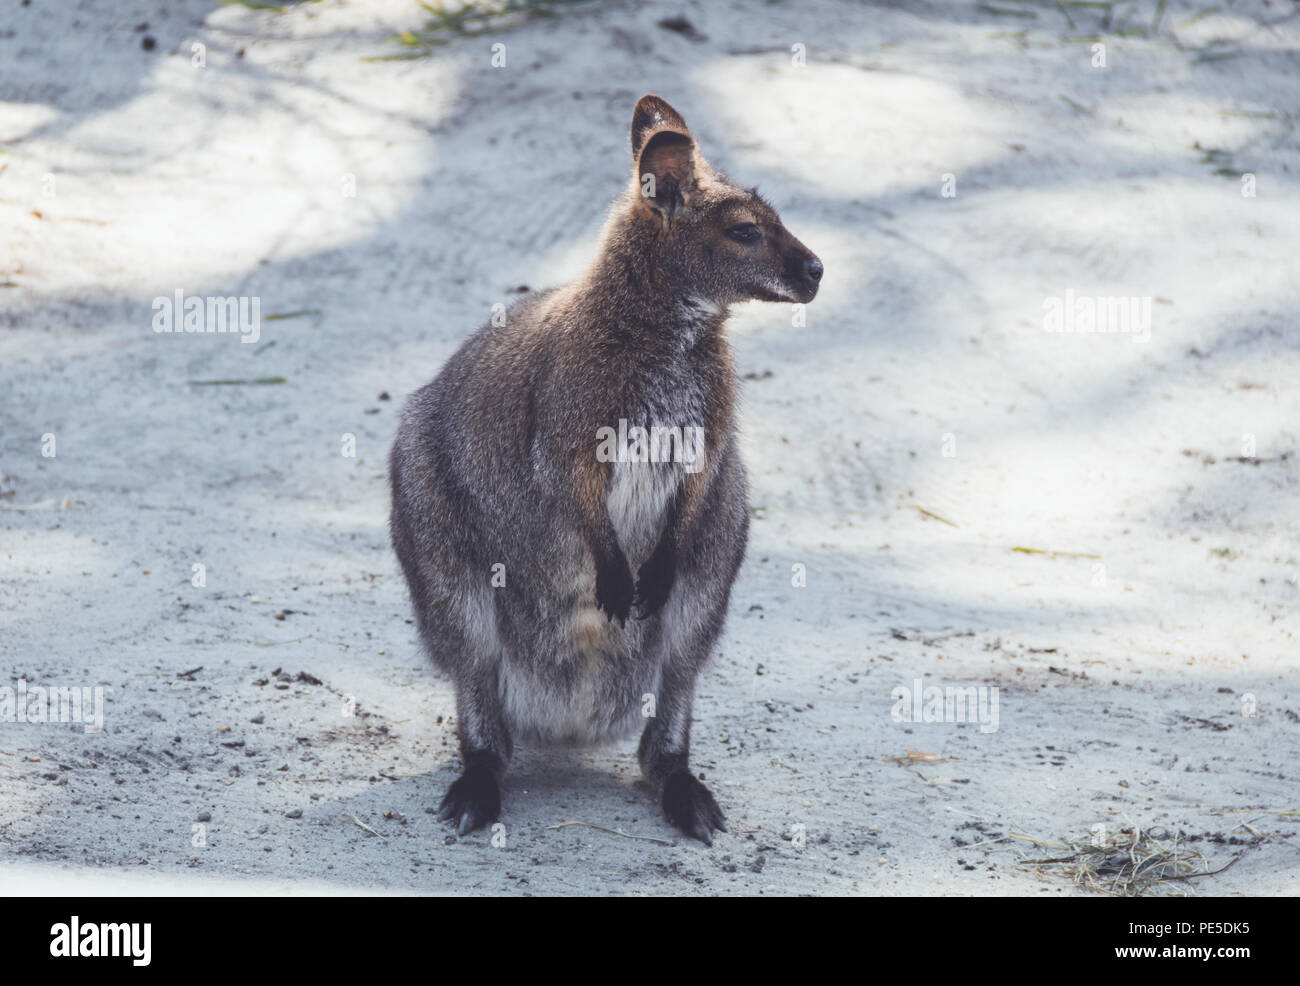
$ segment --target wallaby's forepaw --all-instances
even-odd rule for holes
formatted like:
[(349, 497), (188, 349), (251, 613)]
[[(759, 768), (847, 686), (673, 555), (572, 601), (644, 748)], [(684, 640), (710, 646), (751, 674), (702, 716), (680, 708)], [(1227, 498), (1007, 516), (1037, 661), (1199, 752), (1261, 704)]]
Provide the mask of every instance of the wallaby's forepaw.
[(462, 836), (497, 820), (500, 813), (500, 794), (498, 782), (490, 770), (484, 767), (475, 765), (466, 768), (460, 777), (452, 783), (440, 806), (438, 818), (442, 820), (452, 820), (457, 826), (458, 834)]
[(676, 571), (676, 559), (674, 551), (661, 548), (656, 550), (638, 571), (634, 604), (636, 605), (638, 618), (645, 619), (653, 615), (662, 608), (670, 593), (674, 582)]
[(711, 846), (713, 830), (726, 832), (725, 818), (714, 797), (705, 785), (686, 770), (681, 770), (672, 774), (665, 783), (662, 800), (663, 808), (667, 819), (685, 834)]
[(631, 610), (635, 592), (635, 585), (627, 562), (620, 552), (617, 558), (597, 567), (595, 593), (598, 607), (610, 617), (621, 623), (625, 622)]

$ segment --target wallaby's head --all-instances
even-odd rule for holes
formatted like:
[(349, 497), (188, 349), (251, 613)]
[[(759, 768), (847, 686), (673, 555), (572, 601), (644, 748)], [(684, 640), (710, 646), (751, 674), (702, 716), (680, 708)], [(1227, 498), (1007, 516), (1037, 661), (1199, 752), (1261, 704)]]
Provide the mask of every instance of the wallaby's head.
[(824, 268), (820, 260), (785, 228), (775, 210), (753, 189), (741, 188), (707, 165), (682, 117), (666, 101), (648, 94), (637, 102), (631, 128), (633, 177), (630, 236), (635, 237), (673, 288), (684, 295), (722, 306), (751, 299), (807, 303), (816, 296)]

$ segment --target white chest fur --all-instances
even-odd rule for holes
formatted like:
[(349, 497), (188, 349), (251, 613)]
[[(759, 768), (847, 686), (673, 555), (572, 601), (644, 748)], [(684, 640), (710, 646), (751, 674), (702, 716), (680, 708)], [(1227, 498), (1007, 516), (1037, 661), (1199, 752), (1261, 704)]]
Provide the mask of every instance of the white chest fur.
[(606, 501), (609, 515), (620, 543), (631, 564), (635, 565), (646, 558), (652, 550), (662, 529), (671, 500), (684, 478), (682, 464), (671, 462), (616, 462)]

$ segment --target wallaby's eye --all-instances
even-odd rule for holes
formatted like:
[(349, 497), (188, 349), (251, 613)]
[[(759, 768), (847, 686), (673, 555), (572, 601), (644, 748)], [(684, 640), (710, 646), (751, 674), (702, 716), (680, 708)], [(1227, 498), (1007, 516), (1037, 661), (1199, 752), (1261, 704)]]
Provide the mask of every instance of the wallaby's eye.
[(735, 241), (745, 244), (753, 244), (757, 242), (761, 239), (761, 233), (758, 227), (752, 223), (744, 223), (727, 229), (726, 234)]

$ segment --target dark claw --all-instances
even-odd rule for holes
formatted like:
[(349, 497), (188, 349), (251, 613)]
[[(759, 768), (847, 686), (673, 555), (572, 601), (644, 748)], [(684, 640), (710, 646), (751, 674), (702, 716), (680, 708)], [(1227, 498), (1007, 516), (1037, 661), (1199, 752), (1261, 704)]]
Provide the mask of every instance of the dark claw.
[(674, 550), (660, 546), (638, 570), (634, 603), (638, 610), (637, 619), (646, 619), (658, 612), (666, 602), (672, 589), (676, 573), (676, 559)]
[(706, 786), (686, 770), (680, 770), (669, 777), (664, 787), (662, 802), (666, 818), (686, 835), (712, 846), (712, 831), (726, 831), (725, 818), (715, 799)]
[(617, 558), (597, 567), (595, 595), (598, 607), (610, 617), (621, 623), (625, 622), (631, 610), (635, 593), (635, 587), (627, 561), (620, 552)]
[(471, 766), (452, 784), (440, 805), (438, 816), (440, 820), (457, 820), (458, 835), (463, 835), (497, 821), (500, 814), (500, 797), (499, 786), (491, 771), (481, 766)]

